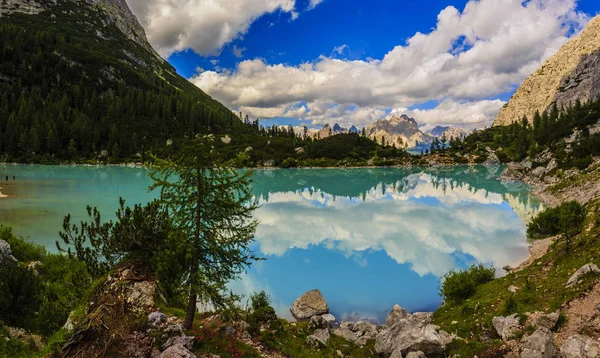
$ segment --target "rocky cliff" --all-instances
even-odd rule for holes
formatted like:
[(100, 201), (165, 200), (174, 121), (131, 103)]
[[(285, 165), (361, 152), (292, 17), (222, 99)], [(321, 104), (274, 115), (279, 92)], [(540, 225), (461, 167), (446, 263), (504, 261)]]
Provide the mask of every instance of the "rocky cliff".
[(467, 130), (460, 128), (438, 126), (429, 132), (431, 136), (440, 138), (444, 136), (448, 139), (453, 138), (465, 138), (469, 133)]
[[(106, 25), (113, 24), (131, 40), (135, 42), (149, 51), (162, 61), (160, 57), (149, 43), (146, 36), (144, 29), (129, 8), (125, 0), (84, 0), (89, 4), (95, 5), (97, 9), (102, 10), (106, 15), (103, 21)], [(38, 14), (44, 11), (51, 10), (53, 6), (57, 4), (57, 0), (2, 0), (0, 3), (0, 18), (15, 13), (22, 13), (31, 15)]]
[(572, 104), (577, 100), (584, 101), (597, 96), (600, 90), (600, 16), (596, 16), (589, 23), (580, 35), (568, 42), (540, 68), (532, 75), (526, 79), (507, 104), (501, 110), (494, 122), (494, 126), (507, 125), (519, 120), (525, 115), (531, 120), (536, 111), (545, 111), (556, 101), (559, 106)]
[(405, 115), (394, 116), (388, 120), (380, 120), (369, 126), (366, 131), (368, 137), (376, 141), (381, 144), (385, 142), (386, 145), (391, 145), (400, 148), (414, 148), (421, 144), (426, 144), (431, 143), (432, 137), (422, 132), (419, 128), (416, 120)]

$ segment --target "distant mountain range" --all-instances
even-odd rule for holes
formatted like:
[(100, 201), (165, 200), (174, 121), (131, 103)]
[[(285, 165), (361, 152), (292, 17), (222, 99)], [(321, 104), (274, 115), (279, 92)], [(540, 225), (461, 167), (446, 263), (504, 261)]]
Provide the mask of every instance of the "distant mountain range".
[[(404, 114), (399, 116), (395, 115), (388, 119), (379, 120), (369, 126), (365, 130), (367, 136), (381, 144), (391, 145), (400, 148), (420, 148), (425, 149), (429, 148), (434, 139), (443, 137), (445, 135), (447, 139), (460, 137), (463, 138), (467, 136), (469, 132), (461, 128), (446, 127), (438, 126), (426, 133), (421, 130), (415, 119)], [(321, 130), (314, 129), (309, 131), (308, 135), (316, 139), (324, 139), (334, 135), (345, 133), (363, 133), (356, 126), (352, 126), (350, 129), (342, 127), (337, 123), (332, 126), (326, 123)]]

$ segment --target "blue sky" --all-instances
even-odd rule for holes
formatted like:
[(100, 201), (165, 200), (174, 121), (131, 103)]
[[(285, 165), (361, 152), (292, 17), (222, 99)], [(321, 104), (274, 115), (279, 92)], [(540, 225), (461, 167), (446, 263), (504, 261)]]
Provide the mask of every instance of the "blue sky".
[(151, 42), (177, 69), (179, 73), (235, 111), (241, 110), (266, 124), (304, 124), (317, 128), (326, 123), (363, 126), (396, 112), (408, 113), (427, 128), (440, 124), (471, 128), (489, 125), (497, 112), (522, 81), (584, 26), (600, 9), (596, 0), (565, 0), (397, 1), (368, 2), (355, 0), (239, 0), (234, 3), (228, 0), (186, 0), (175, 7), (165, 0), (127, 0), (146, 29)]

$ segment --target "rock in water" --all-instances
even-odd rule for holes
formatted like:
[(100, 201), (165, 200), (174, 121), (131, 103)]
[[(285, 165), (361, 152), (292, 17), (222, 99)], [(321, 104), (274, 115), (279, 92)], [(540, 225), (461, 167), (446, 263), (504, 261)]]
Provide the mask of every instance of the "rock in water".
[(329, 309), (326, 300), (318, 289), (316, 289), (311, 291), (307, 292), (298, 298), (293, 304), (290, 310), (292, 314), (297, 320), (301, 321), (305, 321), (316, 315), (323, 315), (329, 313)]
[(536, 331), (530, 336), (526, 338), (524, 343), (523, 350), (521, 354), (521, 358), (554, 358), (557, 353), (553, 343), (553, 335), (551, 331), (545, 328), (541, 328)]
[(494, 122), (494, 126), (508, 125), (514, 122), (519, 121), (526, 115), (531, 122), (536, 111), (542, 112), (549, 109), (555, 101), (559, 108), (563, 105), (567, 106), (579, 100), (583, 102), (597, 97), (600, 91), (600, 16), (596, 16), (588, 24), (582, 33), (565, 44), (562, 48), (531, 76), (526, 79), (507, 104), (500, 111)]

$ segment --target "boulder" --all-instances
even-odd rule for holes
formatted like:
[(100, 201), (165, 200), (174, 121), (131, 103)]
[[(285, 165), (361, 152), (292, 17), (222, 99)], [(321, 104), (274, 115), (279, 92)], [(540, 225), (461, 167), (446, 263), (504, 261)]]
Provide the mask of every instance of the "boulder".
[(388, 315), (385, 323), (386, 327), (391, 327), (398, 322), (403, 319), (407, 319), (411, 316), (405, 309), (398, 305), (395, 305), (392, 310)]
[(542, 178), (546, 173), (546, 168), (542, 166), (536, 168), (531, 171), (531, 175), (532, 175), (538, 178)]
[(424, 352), (420, 351), (415, 351), (417, 352), (409, 352), (406, 356), (405, 358), (427, 358)]
[(553, 335), (551, 331), (546, 328), (540, 328), (524, 340), (523, 350), (521, 354), (521, 358), (554, 358), (557, 353), (553, 343)]
[(558, 168), (558, 164), (556, 159), (554, 157), (549, 163), (546, 168), (546, 172), (549, 173)]
[(148, 317), (148, 323), (153, 327), (161, 326), (163, 324), (167, 323), (167, 317), (165, 314), (158, 312), (152, 312)]
[(487, 158), (484, 162), (483, 164), (486, 165), (494, 165), (501, 164), (501, 162), (496, 153), (492, 152), (490, 153), (489, 153)]
[(17, 262), (16, 258), (12, 255), (12, 253), (10, 245), (5, 241), (4, 240), (0, 240), (0, 268), (1, 268), (8, 263), (13, 262)]
[(332, 323), (326, 319), (323, 315), (319, 315), (317, 316), (312, 316), (309, 321), (308, 328), (312, 330), (313, 329), (327, 329), (332, 328)]
[(560, 317), (559, 312), (555, 312), (550, 314), (545, 315), (541, 315), (534, 320), (534, 326), (538, 328), (545, 328), (551, 330), (556, 327), (557, 324)]
[(159, 358), (198, 358), (193, 353), (188, 350), (185, 346), (178, 344), (179, 345), (174, 345), (168, 348), (160, 354)]
[(170, 347), (180, 345), (190, 350), (193, 348), (193, 344), (194, 338), (195, 337), (182, 335), (183, 336), (178, 336), (170, 337), (162, 346), (163, 350), (165, 350)]
[(322, 316), (324, 319), (332, 324), (336, 322), (336, 317), (329, 313), (327, 314), (322, 315)]
[(326, 329), (321, 329), (316, 331), (311, 335), (307, 337), (307, 344), (312, 347), (315, 348), (326, 347), (328, 342), (330, 338), (330, 334), (328, 330)]
[(355, 343), (359, 338), (357, 334), (351, 330), (347, 328), (345, 328), (339, 327), (341, 328), (334, 329), (331, 333), (335, 335), (343, 338), (350, 342)]
[(520, 323), (519, 314), (515, 314), (508, 317), (493, 317), (492, 322), (493, 326), (499, 336), (505, 341), (507, 341), (515, 338), (518, 332), (522, 330)]
[(560, 350), (560, 358), (591, 358), (600, 357), (600, 345), (597, 341), (593, 340), (589, 337), (580, 335), (574, 335), (566, 339), (562, 346)]
[(307, 321), (312, 317), (317, 315), (321, 315), (329, 313), (329, 309), (327, 303), (319, 290), (316, 289), (311, 291), (307, 292), (298, 298), (293, 304), (290, 310), (295, 319), (302, 321)]
[(429, 324), (424, 324), (418, 320), (408, 319), (402, 319), (391, 327), (381, 331), (377, 336), (375, 349), (380, 356), (389, 357), (393, 354), (402, 354), (402, 356), (414, 351), (421, 351), (428, 357), (444, 357), (445, 346), (440, 335), (436, 332), (437, 327)]
[(570, 288), (574, 286), (579, 280), (581, 278), (586, 275), (590, 273), (600, 274), (600, 269), (597, 265), (593, 264), (589, 264), (585, 265), (575, 272), (568, 281), (566, 285), (567, 288)]

